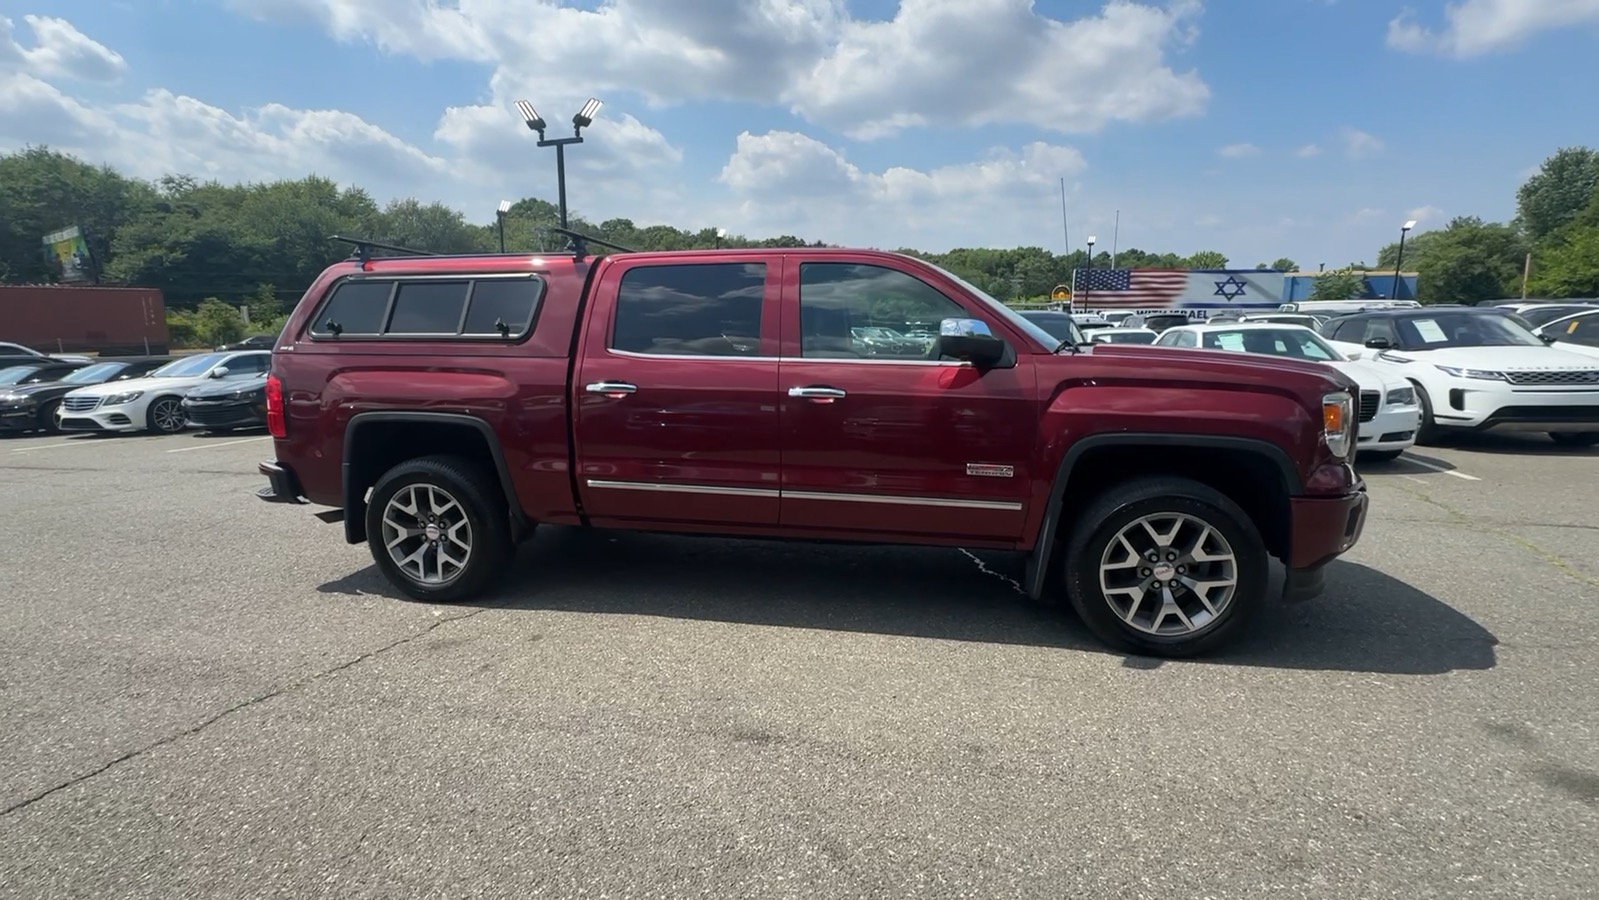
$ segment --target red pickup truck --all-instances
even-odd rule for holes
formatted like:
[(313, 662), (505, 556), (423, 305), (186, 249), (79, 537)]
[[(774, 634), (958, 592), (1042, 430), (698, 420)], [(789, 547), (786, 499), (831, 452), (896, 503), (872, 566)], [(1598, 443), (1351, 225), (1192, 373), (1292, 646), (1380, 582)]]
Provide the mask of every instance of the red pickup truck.
[(1193, 655), (1220, 646), (1268, 599), (1268, 558), (1285, 563), (1284, 600), (1319, 595), (1325, 566), (1359, 539), (1368, 507), (1365, 486), (1351, 465), (1356, 445), (1355, 386), (1330, 367), (1260, 356), (1127, 345), (1064, 343), (942, 267), (897, 253), (826, 247), (592, 254), (589, 240), (571, 231), (573, 246), (566, 253), (373, 256), (369, 244), (325, 271), (304, 295), (276, 343), (267, 384), (267, 415), (276, 459), (260, 464), (265, 501), (324, 505), (323, 521), (342, 521), (348, 543), (367, 542), (378, 567), (400, 592), (427, 602), (479, 597), (509, 566), (515, 547), (540, 524), (707, 535), (985, 548), (1026, 553), (1024, 588), (1034, 598), (1064, 595), (1094, 634), (1118, 648), (1159, 656)]

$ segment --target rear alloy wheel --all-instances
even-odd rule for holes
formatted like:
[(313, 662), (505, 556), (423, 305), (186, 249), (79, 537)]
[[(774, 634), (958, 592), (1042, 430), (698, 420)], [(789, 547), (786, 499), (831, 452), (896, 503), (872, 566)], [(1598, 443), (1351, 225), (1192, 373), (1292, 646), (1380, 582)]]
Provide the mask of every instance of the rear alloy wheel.
[(159, 397), (151, 403), (147, 411), (147, 424), (150, 430), (163, 434), (175, 434), (185, 429), (187, 422), (180, 397)]
[(1114, 487), (1083, 510), (1067, 548), (1066, 584), (1074, 609), (1094, 634), (1113, 646), (1146, 655), (1172, 658), (1196, 655), (1221, 645), (1239, 631), (1265, 600), (1269, 557), (1256, 526), (1236, 503), (1204, 484), (1184, 478), (1149, 476)]
[(506, 502), (497, 485), (468, 460), (445, 455), (408, 460), (387, 471), (375, 486), (367, 510), (367, 536), (372, 556), (389, 581), (409, 597), (430, 602), (452, 602), (469, 599), (481, 593), (505, 568), (513, 548)]
[(1555, 443), (1563, 446), (1580, 447), (1588, 447), (1599, 445), (1599, 433), (1593, 432), (1552, 432), (1549, 436)]

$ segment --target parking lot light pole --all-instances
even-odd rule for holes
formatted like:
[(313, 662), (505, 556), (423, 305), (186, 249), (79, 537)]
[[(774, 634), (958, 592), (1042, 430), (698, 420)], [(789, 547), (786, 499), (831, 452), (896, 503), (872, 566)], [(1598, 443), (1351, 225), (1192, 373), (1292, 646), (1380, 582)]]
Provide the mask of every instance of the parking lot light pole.
[(1088, 258), (1087, 259), (1087, 267), (1090, 271), (1089, 281), (1084, 285), (1083, 291), (1084, 293), (1083, 307), (1085, 311), (1088, 309), (1088, 295), (1091, 294), (1092, 278), (1092, 269), (1094, 268), (1093, 249), (1097, 239), (1095, 235), (1090, 235), (1087, 239)]
[(1399, 299), (1401, 282), (1400, 273), (1406, 236), (1417, 224), (1417, 220), (1409, 220), (1402, 225), (1401, 234), (1396, 257), (1395, 279), (1392, 299)]
[(515, 105), (528, 128), (539, 135), (538, 147), (555, 146), (557, 153), (558, 203), (561, 229), (568, 228), (568, 221), (564, 153), (565, 146), (583, 142), (582, 129), (590, 126), (602, 105), (602, 101), (591, 97), (572, 119), (574, 131), (571, 137), (548, 139), (545, 135), (547, 124), (527, 100), (518, 100)]
[(506, 217), (510, 210), (512, 205), (510, 201), (506, 200), (502, 200), (499, 205), (497, 211), (497, 218), (500, 254), (506, 253), (505, 232), (505, 223)]
[(716, 248), (719, 249), (722, 247), (722, 242), (727, 233), (725, 228), (718, 227), (715, 232), (716, 242)]

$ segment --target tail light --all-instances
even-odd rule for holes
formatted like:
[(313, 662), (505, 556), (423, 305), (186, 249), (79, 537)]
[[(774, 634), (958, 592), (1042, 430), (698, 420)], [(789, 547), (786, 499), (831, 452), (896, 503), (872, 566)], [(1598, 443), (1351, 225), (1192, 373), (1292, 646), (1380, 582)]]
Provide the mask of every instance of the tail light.
[(269, 433), (275, 438), (285, 438), (287, 432), (281, 380), (274, 374), (268, 374), (266, 381), (265, 389), (266, 403), (266, 422)]

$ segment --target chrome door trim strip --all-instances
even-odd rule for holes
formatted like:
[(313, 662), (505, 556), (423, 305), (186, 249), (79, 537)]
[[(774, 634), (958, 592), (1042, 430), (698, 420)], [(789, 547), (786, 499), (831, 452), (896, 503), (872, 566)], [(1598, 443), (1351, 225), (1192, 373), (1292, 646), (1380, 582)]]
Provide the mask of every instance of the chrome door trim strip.
[(782, 497), (787, 499), (890, 504), (895, 505), (924, 506), (1007, 511), (1020, 511), (1024, 506), (1019, 502), (975, 500), (884, 495), (798, 491), (783, 490)]
[(593, 479), (587, 479), (587, 487), (600, 489), (656, 492), (755, 497), (776, 499), (782, 495), (778, 489), (765, 489), (682, 484), (644, 483)]
[(1019, 511), (1024, 508), (1021, 502), (844, 493), (797, 491), (684, 484), (645, 483), (596, 479), (586, 479), (586, 486), (597, 489), (770, 498), (786, 498), (823, 501), (867, 503), (1004, 511)]

